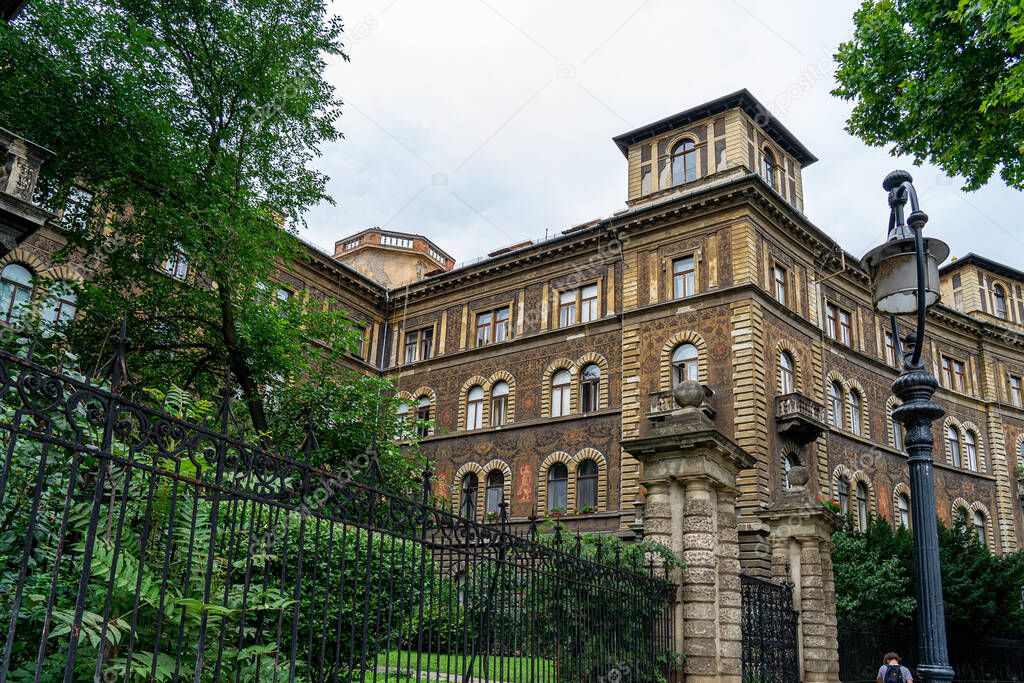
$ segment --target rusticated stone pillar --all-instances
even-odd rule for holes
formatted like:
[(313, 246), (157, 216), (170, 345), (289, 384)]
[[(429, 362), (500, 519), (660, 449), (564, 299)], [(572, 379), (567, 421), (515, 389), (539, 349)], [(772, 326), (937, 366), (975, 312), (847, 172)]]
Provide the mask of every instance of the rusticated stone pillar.
[(798, 627), (799, 659), (802, 683), (836, 683), (838, 679), (838, 648), (834, 584), (830, 553), (832, 532), (841, 521), (838, 515), (823, 508), (806, 490), (807, 470), (797, 466), (790, 473), (790, 488), (761, 517), (771, 528), (773, 580), (791, 582), (793, 586), (794, 609), (799, 612)]
[(686, 683), (741, 683), (741, 601), (739, 551), (736, 508), (736, 480), (738, 472), (753, 465), (753, 459), (720, 432), (700, 405), (704, 392), (701, 386), (685, 383), (675, 392), (680, 409), (645, 431), (644, 436), (624, 442), (623, 448), (643, 463), (642, 483), (648, 491), (644, 511), (644, 534), (647, 539), (660, 541), (672, 549), (687, 567), (680, 574), (679, 606), (676, 612), (676, 650), (685, 656), (684, 671)]
[(719, 488), (717, 517), (718, 535), (718, 594), (719, 652), (723, 670), (741, 672), (742, 644), (742, 597), (740, 579), (739, 540), (735, 496), (734, 492)]
[(682, 511), (683, 549), (682, 558), (686, 565), (683, 575), (682, 604), (684, 635), (685, 670), (689, 680), (690, 676), (714, 678), (719, 672), (717, 603), (718, 561), (716, 549), (715, 507), (709, 482), (694, 478), (685, 483), (685, 500)]

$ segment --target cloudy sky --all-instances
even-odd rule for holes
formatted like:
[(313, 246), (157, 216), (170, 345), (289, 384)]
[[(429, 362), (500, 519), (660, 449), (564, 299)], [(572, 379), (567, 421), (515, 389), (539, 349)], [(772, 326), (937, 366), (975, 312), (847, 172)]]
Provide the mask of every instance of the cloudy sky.
[[(332, 6), (346, 21), (350, 62), (332, 62), (327, 75), (346, 104), (339, 125), (346, 139), (326, 148), (319, 167), (331, 176), (329, 190), (337, 205), (316, 207), (309, 215), (307, 238), (329, 250), (343, 236), (374, 226), (427, 235), (459, 260), (472, 259), (500, 247), (611, 214), (624, 206), (626, 162), (611, 140), (613, 136), (746, 86), (821, 160), (804, 171), (806, 215), (854, 254), (862, 254), (883, 238), (888, 211), (880, 180), (893, 168), (910, 166), (910, 160), (891, 158), (886, 150), (869, 148), (842, 130), (851, 106), (831, 96), (834, 47), (850, 35), (856, 2), (725, 0), (698, 3), (673, 0), (573, 1), (503, 0), (345, 0)], [(962, 193), (958, 182), (927, 166), (912, 169), (925, 211), (932, 217), (927, 231), (950, 242), (954, 256), (977, 251), (1024, 270), (1024, 196), (994, 180), (980, 192)]]

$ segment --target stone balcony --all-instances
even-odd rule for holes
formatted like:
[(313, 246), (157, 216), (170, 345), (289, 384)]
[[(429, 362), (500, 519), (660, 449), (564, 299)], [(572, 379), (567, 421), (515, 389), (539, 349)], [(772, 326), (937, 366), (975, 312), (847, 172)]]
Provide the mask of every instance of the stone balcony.
[(827, 419), (825, 409), (823, 405), (799, 393), (791, 393), (776, 396), (775, 419), (780, 435), (801, 445), (814, 441), (825, 431)]
[(50, 151), (0, 127), (0, 255), (10, 252), (27, 237), (53, 217), (52, 213), (33, 203), (37, 182), (42, 164), (53, 155)]
[[(654, 422), (660, 422), (680, 409), (675, 400), (672, 390), (666, 391), (653, 392), (649, 394), (649, 406), (647, 414), (648, 419)], [(710, 405), (710, 401), (713, 395), (713, 391), (709, 388), (705, 386), (705, 397), (704, 401), (700, 407), (701, 411), (710, 418), (713, 418), (716, 412)]]

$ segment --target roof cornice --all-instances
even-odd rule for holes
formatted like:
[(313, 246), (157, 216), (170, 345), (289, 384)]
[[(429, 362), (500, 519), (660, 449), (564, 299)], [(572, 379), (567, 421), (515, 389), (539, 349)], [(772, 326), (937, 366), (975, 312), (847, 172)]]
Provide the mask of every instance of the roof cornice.
[(817, 161), (816, 157), (758, 100), (745, 88), (735, 92), (678, 113), (614, 137), (613, 140), (623, 154), (627, 155), (629, 146), (694, 122), (737, 108), (745, 112), (749, 116), (784, 149), (806, 167)]

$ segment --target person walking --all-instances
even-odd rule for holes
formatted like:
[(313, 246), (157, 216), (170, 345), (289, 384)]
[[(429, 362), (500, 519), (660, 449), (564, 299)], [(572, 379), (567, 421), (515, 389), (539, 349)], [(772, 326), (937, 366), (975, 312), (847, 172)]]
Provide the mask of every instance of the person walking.
[(910, 670), (906, 667), (901, 665), (899, 655), (894, 652), (889, 652), (884, 657), (884, 661), (878, 672), (876, 679), (876, 683), (913, 683), (913, 678)]

